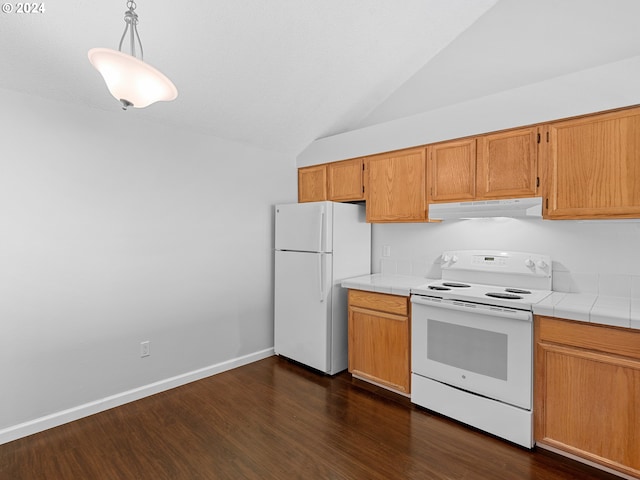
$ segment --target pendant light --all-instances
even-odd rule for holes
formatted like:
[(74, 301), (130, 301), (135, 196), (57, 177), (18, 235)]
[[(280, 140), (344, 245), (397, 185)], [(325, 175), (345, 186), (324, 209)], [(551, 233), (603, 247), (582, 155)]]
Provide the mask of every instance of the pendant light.
[[(173, 83), (166, 76), (143, 60), (143, 51), (141, 41), (137, 30), (138, 16), (135, 12), (136, 5), (135, 1), (128, 1), (124, 17), (125, 23), (125, 29), (121, 38), (118, 51), (105, 48), (94, 48), (88, 51), (88, 59), (103, 77), (111, 94), (121, 103), (123, 111), (129, 107), (143, 108), (157, 101), (171, 101), (177, 97), (177, 90)], [(122, 44), (129, 32), (130, 54), (122, 52)], [(139, 49), (139, 59), (136, 53)]]

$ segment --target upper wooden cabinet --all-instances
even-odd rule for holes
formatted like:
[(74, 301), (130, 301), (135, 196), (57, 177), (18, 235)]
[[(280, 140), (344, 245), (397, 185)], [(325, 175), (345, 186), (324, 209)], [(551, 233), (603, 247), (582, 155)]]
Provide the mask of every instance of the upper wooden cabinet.
[(588, 116), (581, 118), (548, 124), (548, 142), (546, 146), (546, 153), (548, 184), (545, 194), (546, 217), (556, 219), (617, 217), (628, 218), (640, 216), (640, 107), (615, 112)]
[(429, 202), (444, 202), (474, 200), (476, 192), (476, 138), (434, 144), (427, 147), (429, 190)]
[(366, 211), (367, 221), (373, 223), (404, 222), (422, 222), (427, 221), (426, 184), (426, 148), (417, 148), (378, 155), (368, 158), (366, 162), (366, 167), (368, 183), (365, 194), (367, 205)]
[(517, 198), (538, 196), (538, 126), (502, 132), (478, 137), (477, 186), (476, 197), (482, 199)]
[(300, 168), (298, 172), (299, 202), (330, 201), (367, 201), (367, 221), (372, 223), (428, 221), (427, 203), (452, 202), (543, 196), (543, 218), (552, 219), (619, 218), (640, 218), (640, 106), (564, 120), (449, 141), (362, 158)]
[(538, 127), (530, 127), (481, 136), (476, 138), (456, 140), (428, 146), (429, 203), (468, 201), (479, 199), (494, 199), (532, 197), (538, 195)]
[(298, 202), (302, 203), (305, 202), (324, 201), (328, 199), (327, 192), (327, 164), (298, 168)]
[(364, 159), (360, 158), (350, 160), (335, 162), (307, 167), (298, 168), (298, 199), (299, 203), (328, 200), (339, 202), (364, 200)]
[(350, 160), (328, 163), (328, 199), (334, 201), (355, 201), (364, 200), (364, 160), (361, 158)]

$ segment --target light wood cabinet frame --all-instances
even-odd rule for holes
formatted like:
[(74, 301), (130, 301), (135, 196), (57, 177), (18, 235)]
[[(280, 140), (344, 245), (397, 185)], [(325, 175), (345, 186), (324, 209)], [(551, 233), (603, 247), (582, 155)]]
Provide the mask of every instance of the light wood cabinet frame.
[(368, 223), (414, 222), (428, 222), (427, 209), (426, 186), (426, 149), (422, 147), (394, 152), (368, 157), (366, 163), (366, 172), (367, 178), (365, 196), (367, 204), (366, 213)]
[(535, 323), (534, 433), (536, 442), (635, 477), (640, 477), (640, 417), (638, 410), (640, 403), (640, 330), (595, 325), (547, 317), (536, 316)]
[(357, 377), (406, 395), (410, 394), (410, 303), (408, 297), (349, 289), (348, 299), (348, 356), (349, 372)]
[(429, 203), (473, 200), (476, 196), (476, 165), (477, 161), (476, 146), (476, 138), (445, 142), (427, 146), (428, 183), (429, 181), (428, 197)]
[(546, 217), (552, 219), (609, 218), (640, 218), (640, 107), (621, 110), (550, 123), (548, 127), (548, 139), (546, 156), (548, 184), (545, 194)]
[(523, 198), (537, 196), (539, 183), (538, 168), (538, 126), (505, 131), (478, 137), (478, 150), (476, 199)]
[(538, 188), (540, 184), (538, 158), (539, 126), (534, 126), (508, 130), (480, 136), (439, 143), (427, 146), (428, 170), (429, 183), (428, 196), (429, 203), (454, 202), (508, 198), (521, 198), (539, 196)]
[(428, 203), (543, 196), (543, 218), (550, 219), (640, 218), (640, 106), (634, 106), (491, 133), (359, 158), (298, 169), (298, 196), (300, 202), (327, 200), (342, 201), (367, 201), (367, 221), (371, 223), (412, 222), (428, 222)]
[(359, 201), (364, 200), (364, 158), (358, 158), (349, 160), (334, 162), (328, 164), (327, 180), (328, 188), (328, 200), (339, 202), (352, 201)]
[(327, 164), (298, 168), (298, 203), (321, 201), (328, 200), (327, 192)]

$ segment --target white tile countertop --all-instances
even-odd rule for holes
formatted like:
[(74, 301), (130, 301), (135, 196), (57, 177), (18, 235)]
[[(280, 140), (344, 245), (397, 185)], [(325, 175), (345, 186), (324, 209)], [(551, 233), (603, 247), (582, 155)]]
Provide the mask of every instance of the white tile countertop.
[(533, 306), (533, 313), (535, 314), (581, 321), (599, 324), (640, 329), (640, 299), (592, 294), (554, 292), (553, 294)]
[[(587, 322), (598, 324), (640, 329), (640, 298), (619, 297), (586, 293), (574, 293), (554, 292), (539, 303), (533, 305), (533, 314)], [(378, 273), (345, 279), (341, 283), (341, 287), (382, 293), (409, 296), (413, 288), (438, 280), (429, 278), (409, 275), (385, 274)]]
[(409, 296), (411, 288), (420, 286), (436, 280), (424, 277), (407, 275), (389, 274), (383, 274), (380, 273), (350, 278), (342, 281), (341, 286), (346, 288), (398, 295)]

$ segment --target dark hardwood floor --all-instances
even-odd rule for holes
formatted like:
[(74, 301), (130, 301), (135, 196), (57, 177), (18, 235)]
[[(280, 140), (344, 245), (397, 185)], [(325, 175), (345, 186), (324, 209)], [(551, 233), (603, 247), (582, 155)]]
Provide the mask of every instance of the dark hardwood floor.
[(53, 479), (181, 479), (465, 479), (611, 480), (617, 477), (542, 450), (530, 451), (466, 427), (411, 405), (409, 401), (354, 380), (345, 372), (334, 377), (323, 376), (278, 357), (273, 357), (168, 391), (68, 424), (0, 446), (0, 480)]

